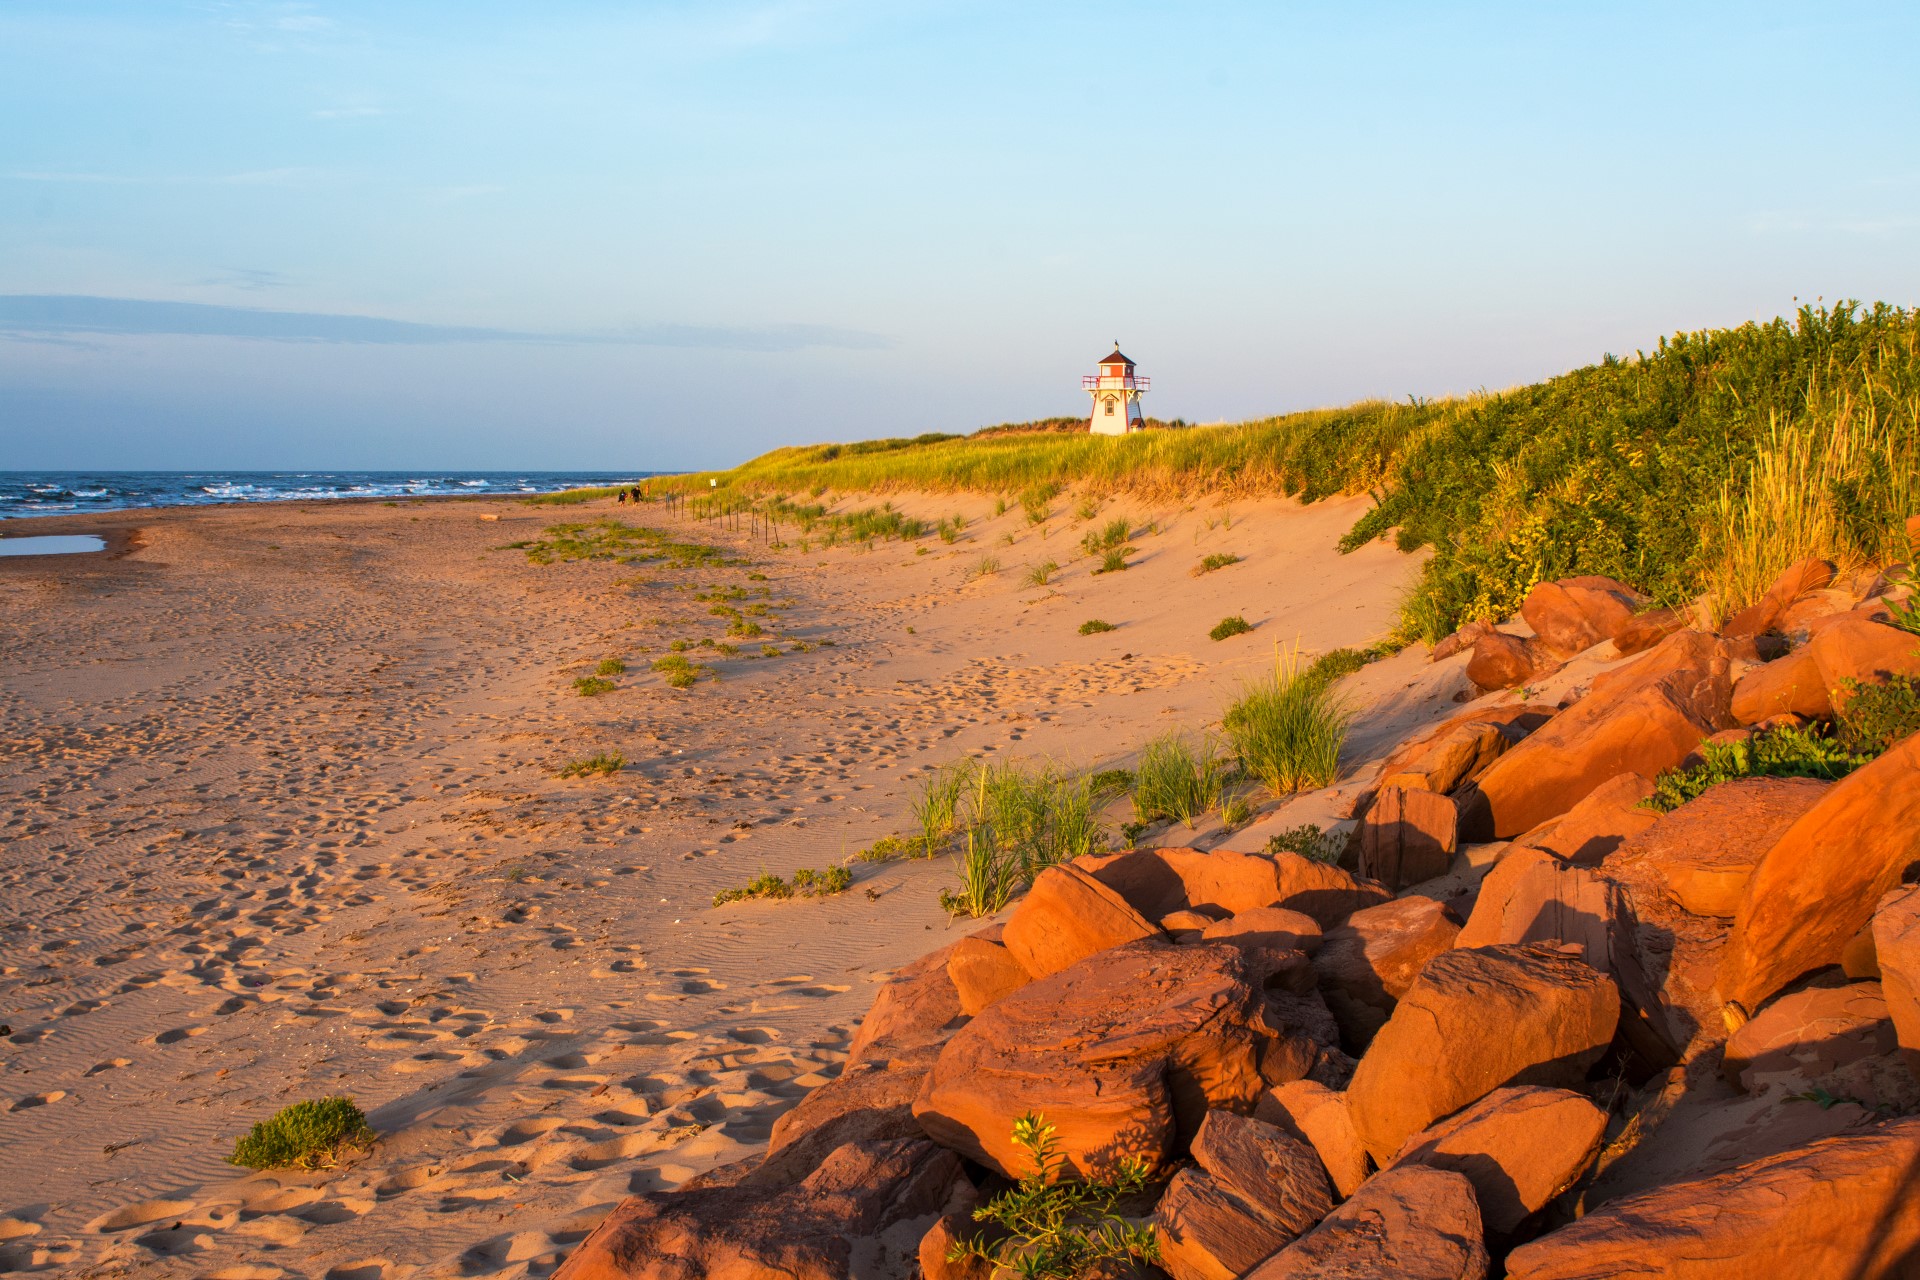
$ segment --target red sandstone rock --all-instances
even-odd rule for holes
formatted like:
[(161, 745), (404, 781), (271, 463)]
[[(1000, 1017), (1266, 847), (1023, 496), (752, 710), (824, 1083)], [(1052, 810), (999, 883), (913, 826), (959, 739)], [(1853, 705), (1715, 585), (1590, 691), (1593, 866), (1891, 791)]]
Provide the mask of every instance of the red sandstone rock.
[(1581, 865), (1597, 865), (1629, 839), (1648, 829), (1660, 816), (1639, 803), (1654, 792), (1653, 782), (1638, 773), (1624, 773), (1601, 784), (1567, 812), (1532, 829), (1513, 840), (1514, 846), (1540, 850)]
[(1557, 664), (1552, 657), (1530, 639), (1490, 630), (1476, 639), (1466, 673), (1471, 683), (1483, 690), (1515, 688)]
[(808, 1092), (797, 1105), (780, 1116), (772, 1126), (768, 1151), (756, 1165), (724, 1180), (722, 1184), (773, 1187), (792, 1185), (810, 1175), (829, 1154), (848, 1143), (867, 1143), (924, 1136), (911, 1111), (913, 1103), (939, 1052), (939, 1044), (920, 1044), (896, 1055), (870, 1053), (845, 1065), (840, 1075)]
[(1073, 863), (1115, 891), (1147, 919), (1158, 919), (1176, 911), (1198, 909), (1213, 915), (1231, 915), (1255, 908), (1280, 905), (1282, 895), (1273, 861), (1262, 854), (1166, 847), (1079, 858)]
[(1777, 629), (1784, 637), (1803, 638), (1810, 634), (1813, 624), (1822, 619), (1853, 610), (1858, 602), (1851, 591), (1839, 589), (1824, 589), (1807, 593), (1792, 605), (1778, 620)]
[(1155, 1212), (1155, 1232), (1161, 1246), (1160, 1266), (1178, 1280), (1232, 1280), (1325, 1218), (1333, 1206), (1332, 1189), (1319, 1159), (1308, 1145), (1278, 1127), (1250, 1118), (1219, 1111), (1209, 1113), (1193, 1141), (1193, 1155), (1199, 1167), (1177, 1173)]
[(1749, 671), (1734, 686), (1730, 707), (1733, 720), (1742, 725), (1753, 725), (1780, 714), (1792, 714), (1811, 719), (1827, 719), (1832, 713), (1826, 685), (1816, 661), (1808, 650), (1802, 649)]
[(1752, 777), (1720, 784), (1662, 817), (1642, 835), (1625, 844), (1612, 866), (1642, 865), (1658, 876), (1669, 896), (1686, 911), (1703, 916), (1734, 918), (1745, 889), (1760, 861), (1785, 832), (1824, 796), (1830, 784), (1816, 779)]
[(1013, 1121), (1026, 1112), (1038, 1112), (1057, 1128), (1063, 1154), (1075, 1175), (1104, 1169), (1119, 1157), (1138, 1156), (1158, 1164), (1175, 1150), (1176, 1133), (1194, 1133), (1209, 1108), (1249, 1112), (1269, 1084), (1304, 1073), (1318, 1056), (1310, 1043), (1298, 1044), (1267, 1022), (1267, 1005), (1238, 947), (1209, 941), (1180, 946), (1142, 940), (1111, 949), (1004, 997), (955, 1034), (942, 1052), (913, 1107), (925, 1132), (943, 1145), (1015, 1178), (1029, 1172), (1027, 1156), (1010, 1141)]
[(1780, 1084), (1798, 1092), (1854, 1062), (1894, 1052), (1899, 1047), (1879, 982), (1859, 982), (1840, 987), (1814, 987), (1779, 997), (1728, 1038), (1721, 1070), (1730, 1083), (1750, 1093)]
[(881, 987), (847, 1050), (849, 1066), (871, 1056), (881, 1060), (921, 1045), (942, 1043), (963, 1015), (958, 992), (946, 970), (951, 948), (942, 948), (901, 967)]
[(1313, 962), (1326, 1001), (1341, 1029), (1343, 1042), (1355, 1052), (1365, 1047), (1433, 956), (1452, 946), (1461, 926), (1459, 918), (1446, 904), (1413, 895), (1354, 912), (1345, 923), (1328, 931)]
[(1670, 635), (1686, 627), (1687, 621), (1683, 614), (1673, 609), (1661, 608), (1638, 613), (1617, 628), (1612, 638), (1616, 647), (1623, 656), (1631, 656), (1651, 648)]
[[(1456, 850), (1457, 813), (1452, 799), (1428, 790), (1405, 790), (1396, 786), (1382, 785), (1361, 824), (1359, 836), (1359, 872), (1395, 891), (1445, 874)], [(1487, 729), (1497, 738), (1498, 730)]]
[(1833, 567), (1825, 561), (1809, 558), (1789, 567), (1769, 588), (1763, 597), (1734, 616), (1721, 629), (1721, 634), (1730, 638), (1753, 636), (1776, 630), (1781, 619), (1795, 600), (1805, 593), (1823, 588), (1832, 580)]
[(1603, 783), (1628, 771), (1650, 777), (1680, 761), (1706, 734), (1731, 726), (1727, 711), (1730, 694), (1727, 663), (1710, 634), (1685, 630), (1619, 668), (1596, 679), (1590, 694), (1500, 757), (1460, 796), (1462, 840), (1511, 838), (1568, 811)]
[(1120, 896), (1092, 876), (1072, 866), (1055, 866), (1043, 870), (1006, 924), (1003, 937), (1006, 948), (1027, 972), (1037, 978), (1060, 972), (1093, 953), (1136, 940), (1157, 936), (1161, 932)]
[(1491, 624), (1483, 620), (1476, 620), (1468, 623), (1446, 637), (1433, 647), (1429, 655), (1429, 662), (1442, 661), (1471, 648), (1479, 636), (1492, 629)]
[(1612, 1039), (1619, 1013), (1619, 999), (1612, 982), (1590, 966), (1551, 947), (1535, 945), (1450, 950), (1431, 959), (1362, 1058), (1347, 1092), (1357, 1132), (1377, 1163), (1389, 1163), (1409, 1136), (1499, 1087), (1524, 1084), (1570, 1086), (1578, 1084)]
[(1300, 950), (1310, 954), (1318, 950), (1323, 938), (1323, 929), (1315, 919), (1300, 912), (1278, 907), (1263, 907), (1246, 910), (1204, 928), (1202, 935), (1205, 940), (1229, 941), (1244, 948), (1257, 946), (1277, 951)]
[(955, 988), (961, 1011), (968, 1016), (974, 1016), (1001, 998), (1031, 981), (1033, 977), (1004, 944), (975, 936), (962, 939), (952, 946), (947, 962), (947, 972)]
[(1503, 1236), (1511, 1235), (1524, 1221), (1574, 1185), (1586, 1173), (1599, 1151), (1608, 1116), (1583, 1094), (1556, 1088), (1519, 1087), (1499, 1089), (1410, 1139), (1395, 1161), (1395, 1167), (1417, 1163), (1461, 1173), (1474, 1185), (1486, 1229)]
[(1646, 604), (1646, 598), (1618, 581), (1606, 577), (1588, 576), (1539, 583), (1529, 592), (1521, 608), (1522, 617), (1534, 631), (1540, 643), (1562, 656), (1571, 656), (1611, 638), (1633, 618), (1636, 610)]
[(1868, 922), (1879, 900), (1920, 857), (1920, 734), (1900, 742), (1881, 757), (1834, 784), (1771, 847), (1749, 881), (1719, 966), (1718, 995), (1735, 1005), (1735, 1021), (1796, 978), (1819, 967), (1838, 963), (1845, 946)]
[(1834, 709), (1843, 709), (1849, 695), (1844, 682), (1851, 680), (1867, 683), (1880, 681), (1893, 674), (1920, 675), (1920, 636), (1883, 624), (1845, 616), (1818, 631), (1809, 641), (1805, 650), (1816, 664)]
[(1461, 724), (1426, 746), (1419, 759), (1391, 773), (1382, 771), (1377, 786), (1382, 790), (1395, 787), (1444, 794), (1476, 776), (1520, 737), (1498, 722), (1483, 719)]
[(1278, 905), (1306, 914), (1325, 926), (1337, 924), (1354, 912), (1383, 902), (1391, 896), (1385, 887), (1369, 880), (1358, 878), (1336, 866), (1312, 860), (1291, 852), (1272, 854), (1279, 894)]
[(948, 1213), (938, 1219), (922, 1238), (918, 1251), (921, 1280), (993, 1280), (993, 1266), (984, 1259), (969, 1257), (957, 1262), (947, 1261), (952, 1245), (962, 1239), (972, 1239), (984, 1229), (966, 1214)]
[(1491, 725), (1500, 730), (1511, 745), (1541, 727), (1556, 714), (1556, 708), (1540, 704), (1507, 703), (1463, 712), (1447, 720), (1425, 733), (1405, 739), (1384, 761), (1377, 776), (1383, 783), (1397, 774), (1427, 771), (1429, 757), (1455, 750), (1454, 742), (1462, 737), (1476, 741), (1480, 725)]
[(1215, 915), (1191, 909), (1186, 909), (1169, 913), (1158, 921), (1159, 927), (1171, 935), (1181, 935), (1198, 936), (1221, 918)]
[(1279, 1084), (1264, 1094), (1256, 1105), (1255, 1118), (1278, 1126), (1308, 1142), (1315, 1150), (1341, 1198), (1352, 1195), (1368, 1177), (1368, 1157), (1355, 1129), (1344, 1093), (1317, 1081), (1305, 1079)]
[(1904, 885), (1889, 892), (1880, 900), (1872, 922), (1872, 934), (1885, 997), (1901, 1048), (1915, 1074), (1920, 1077), (1920, 886)]
[(1508, 1280), (1613, 1280), (1622, 1276), (1691, 1280), (1890, 1280), (1913, 1275), (1920, 1255), (1920, 1197), (1914, 1194), (1915, 1169), (1920, 1169), (1920, 1120), (1906, 1118), (1860, 1134), (1837, 1137), (1754, 1161), (1718, 1175), (1673, 1184), (1605, 1203), (1575, 1222), (1515, 1250), (1507, 1259)]
[(1483, 1280), (1489, 1270), (1482, 1225), (1472, 1184), (1460, 1174), (1422, 1165), (1409, 1165), (1376, 1175), (1314, 1230), (1246, 1274), (1249, 1280), (1462, 1280)]
[(1614, 956), (1627, 925), (1623, 895), (1613, 882), (1594, 870), (1568, 863), (1541, 851), (1523, 848), (1509, 851), (1484, 878), (1471, 914), (1455, 940), (1455, 947), (1472, 948), (1504, 944), (1547, 943), (1570, 945), (1587, 964), (1604, 973), (1614, 973)]
[(857, 1246), (871, 1246), (890, 1227), (945, 1211), (955, 1197), (971, 1190), (956, 1156), (922, 1140), (842, 1145), (801, 1183), (776, 1189), (737, 1186), (642, 1194), (625, 1199), (575, 1251), (556, 1274), (556, 1280), (728, 1280), (738, 1277), (778, 1276), (795, 1280), (850, 1280)]

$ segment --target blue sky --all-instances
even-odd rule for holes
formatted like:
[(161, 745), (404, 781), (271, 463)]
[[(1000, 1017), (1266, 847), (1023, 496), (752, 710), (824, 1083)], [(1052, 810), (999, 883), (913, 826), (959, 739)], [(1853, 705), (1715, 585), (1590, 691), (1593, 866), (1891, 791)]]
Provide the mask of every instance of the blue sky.
[(1770, 317), (1813, 297), (1920, 301), (1920, 16), (1912, 4), (1221, 4), (334, 2), (6, 0), (0, 27), (0, 467), (680, 467), (727, 463), (781, 443), (946, 430), (1084, 410), (1078, 381), (1116, 337), (1155, 382), (1149, 413), (1215, 421), (1378, 396), (1431, 396), (1530, 381), (1689, 329)]

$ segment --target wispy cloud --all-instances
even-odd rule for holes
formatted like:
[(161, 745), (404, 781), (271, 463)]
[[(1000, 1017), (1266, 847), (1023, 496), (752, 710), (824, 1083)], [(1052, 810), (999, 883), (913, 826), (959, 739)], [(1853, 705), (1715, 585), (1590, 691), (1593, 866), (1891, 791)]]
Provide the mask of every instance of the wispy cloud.
[(430, 324), (368, 316), (280, 311), (198, 303), (69, 295), (0, 295), (0, 338), (39, 341), (81, 335), (126, 336), (182, 336), (312, 343), (403, 345), (490, 343), (651, 346), (773, 352), (810, 348), (879, 349), (892, 345), (883, 335), (828, 326), (799, 324), (747, 327), (653, 324), (599, 332), (545, 332)]

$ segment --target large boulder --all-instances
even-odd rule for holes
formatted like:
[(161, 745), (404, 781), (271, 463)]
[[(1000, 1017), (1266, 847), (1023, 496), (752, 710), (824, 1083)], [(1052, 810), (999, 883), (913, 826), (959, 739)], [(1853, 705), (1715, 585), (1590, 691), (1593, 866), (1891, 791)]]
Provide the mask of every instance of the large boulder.
[(1595, 1161), (1606, 1128), (1607, 1114), (1583, 1094), (1556, 1088), (1516, 1087), (1499, 1089), (1410, 1139), (1395, 1161), (1395, 1166), (1418, 1163), (1458, 1172), (1472, 1181), (1487, 1231), (1510, 1237), (1524, 1221), (1576, 1184)]
[(867, 1143), (924, 1136), (911, 1108), (939, 1052), (939, 1044), (921, 1044), (897, 1054), (868, 1054), (847, 1064), (838, 1076), (815, 1088), (774, 1122), (767, 1151), (758, 1165), (731, 1181), (753, 1186), (774, 1187), (790, 1185), (810, 1175), (829, 1154), (848, 1143)]
[(1649, 777), (1680, 762), (1707, 734), (1731, 726), (1729, 665), (1714, 636), (1685, 630), (1624, 665), (1597, 678), (1587, 696), (1500, 757), (1476, 781), (1460, 793), (1462, 840), (1512, 838), (1570, 810), (1603, 783), (1629, 771)]
[(1262, 907), (1250, 909), (1211, 923), (1201, 931), (1204, 940), (1230, 941), (1244, 948), (1259, 947), (1275, 951), (1297, 950), (1312, 953), (1321, 946), (1324, 932), (1318, 921), (1303, 913), (1280, 907)]
[(1345, 923), (1326, 932), (1313, 964), (1322, 992), (1349, 1049), (1358, 1052), (1368, 1044), (1429, 960), (1452, 945), (1462, 926), (1458, 916), (1444, 902), (1411, 895), (1352, 913)]
[(1806, 778), (1750, 777), (1722, 783), (1664, 815), (1621, 848), (1605, 865), (1612, 875), (1645, 872), (1681, 908), (1696, 915), (1732, 918), (1757, 865), (1783, 834), (1824, 796), (1830, 783)]
[(959, 940), (952, 947), (946, 963), (947, 973), (955, 988), (961, 1011), (969, 1017), (976, 1015), (1001, 998), (1031, 981), (1033, 976), (1003, 943), (976, 935)]
[(1902, 885), (1881, 898), (1872, 922), (1872, 936), (1884, 991), (1900, 1045), (1915, 1074), (1920, 1077), (1920, 885)]
[(1283, 851), (1272, 855), (1280, 897), (1277, 904), (1312, 917), (1324, 927), (1334, 926), (1355, 912), (1388, 900), (1392, 896), (1384, 886), (1364, 878), (1358, 878), (1337, 866)]
[(1307, 1144), (1276, 1126), (1231, 1112), (1210, 1112), (1194, 1137), (1192, 1153), (1198, 1167), (1181, 1170), (1170, 1184), (1155, 1212), (1155, 1233), (1161, 1247), (1160, 1266), (1178, 1280), (1232, 1280), (1321, 1221), (1333, 1208), (1332, 1187), (1319, 1159)]
[(1888, 625), (1845, 614), (1815, 631), (1805, 650), (1816, 664), (1833, 708), (1841, 711), (1850, 695), (1845, 684), (1850, 681), (1873, 683), (1892, 675), (1920, 675), (1920, 636)]
[(1129, 942), (1159, 936), (1160, 930), (1146, 919), (1121, 896), (1093, 876), (1074, 866), (1055, 866), (1044, 869), (1007, 922), (1002, 936), (1005, 947), (1027, 972), (1036, 978), (1058, 973), (1094, 953)]
[(1639, 803), (1653, 793), (1653, 782), (1638, 773), (1625, 773), (1603, 783), (1565, 813), (1527, 831), (1512, 842), (1516, 848), (1530, 848), (1548, 852), (1564, 860), (1585, 865), (1596, 865), (1629, 839), (1650, 827), (1659, 816)]
[(957, 1157), (921, 1139), (900, 1139), (886, 1142), (847, 1144), (832, 1152), (814, 1172), (797, 1184), (776, 1188), (740, 1186), (642, 1194), (626, 1198), (575, 1251), (556, 1274), (556, 1280), (729, 1280), (739, 1277), (779, 1276), (787, 1280), (849, 1280), (855, 1274), (870, 1274), (877, 1254), (892, 1254), (902, 1264), (914, 1256), (927, 1221), (972, 1191)]
[(1448, 726), (1448, 731), (1436, 739), (1425, 741), (1417, 758), (1400, 764), (1390, 772), (1383, 768), (1377, 784), (1380, 789), (1399, 788), (1445, 794), (1479, 774), (1524, 734), (1494, 719), (1480, 718)]
[(1459, 1173), (1417, 1164), (1379, 1173), (1313, 1230), (1247, 1273), (1248, 1280), (1446, 1280), (1485, 1280), (1489, 1263), (1473, 1185)]
[(1360, 824), (1358, 857), (1360, 873), (1394, 891), (1446, 874), (1457, 846), (1457, 813), (1453, 800), (1434, 791), (1382, 785)]
[(1565, 1087), (1577, 1085), (1612, 1040), (1619, 1014), (1619, 997), (1612, 982), (1590, 966), (1550, 945), (1453, 949), (1432, 958), (1363, 1056), (1347, 1091), (1360, 1139), (1380, 1166), (1390, 1162), (1410, 1136), (1501, 1086), (1530, 1084)]
[[(1492, 760), (1478, 761), (1483, 726), (1496, 728), (1511, 746), (1542, 726), (1557, 713), (1557, 708), (1546, 704), (1504, 703), (1465, 710), (1422, 733), (1405, 738), (1384, 761), (1377, 775), (1378, 785), (1413, 785), (1409, 782), (1394, 782), (1395, 777), (1419, 775), (1431, 781), (1436, 773), (1449, 774), (1456, 771), (1463, 753), (1470, 750), (1481, 767)], [(1428, 790), (1449, 791), (1454, 787), (1427, 786)], [(1493, 759), (1505, 750), (1492, 751)], [(1453, 779), (1455, 786), (1465, 777)]]
[(942, 1043), (964, 1017), (958, 992), (948, 974), (947, 963), (953, 949), (949, 947), (933, 951), (894, 972), (880, 989), (848, 1047), (849, 1066), (872, 1056), (878, 1060), (904, 1053), (918, 1046)]
[(1750, 637), (1777, 630), (1782, 619), (1792, 604), (1803, 594), (1823, 588), (1833, 579), (1833, 566), (1822, 560), (1808, 557), (1792, 565), (1777, 578), (1762, 597), (1733, 616), (1721, 627), (1721, 633), (1730, 638)]
[(1798, 1092), (1856, 1062), (1893, 1053), (1899, 1046), (1880, 982), (1861, 982), (1838, 987), (1812, 987), (1778, 998), (1730, 1036), (1723, 1051), (1722, 1072), (1729, 1082), (1750, 1093), (1778, 1085)]
[(1559, 665), (1552, 653), (1532, 639), (1489, 629), (1476, 638), (1466, 672), (1469, 680), (1479, 689), (1488, 690), (1515, 688)]
[(1601, 576), (1587, 576), (1540, 583), (1533, 587), (1522, 604), (1521, 615), (1534, 631), (1540, 643), (1563, 657), (1578, 653), (1615, 636), (1647, 602), (1646, 598), (1619, 581)]
[(1791, 981), (1817, 968), (1839, 963), (1845, 946), (1868, 923), (1881, 897), (1920, 859), (1920, 735), (1914, 735), (1829, 788), (1771, 847), (1747, 884), (1719, 969), (1718, 990), (1735, 1024)]
[(1368, 1157), (1354, 1126), (1344, 1093), (1309, 1078), (1276, 1085), (1256, 1103), (1255, 1118), (1278, 1126), (1308, 1143), (1318, 1156), (1342, 1199), (1353, 1194), (1368, 1177)]
[(1734, 686), (1730, 706), (1732, 718), (1739, 725), (1754, 725), (1779, 715), (1790, 714), (1809, 719), (1825, 719), (1833, 714), (1825, 680), (1811, 652), (1803, 648), (1747, 671)]
[(1668, 636), (1688, 626), (1687, 617), (1678, 610), (1667, 608), (1647, 609), (1635, 615), (1616, 630), (1612, 638), (1617, 651), (1624, 656), (1635, 655), (1653, 647)]
[(914, 1105), (914, 1116), (935, 1141), (1013, 1178), (1030, 1172), (1028, 1156), (1011, 1142), (1013, 1122), (1024, 1113), (1037, 1112), (1054, 1125), (1070, 1171), (1077, 1176), (1105, 1171), (1121, 1157), (1140, 1157), (1156, 1165), (1174, 1153), (1179, 1137), (1193, 1134), (1210, 1108), (1250, 1112), (1268, 1085), (1303, 1075), (1319, 1055), (1306, 1038), (1269, 1022), (1269, 1006), (1240, 948), (1216, 941), (1178, 945), (1148, 940), (1113, 948), (1005, 996), (957, 1032), (942, 1052)]
[(1613, 1280), (1622, 1276), (1687, 1280), (1891, 1280), (1920, 1274), (1920, 1196), (1913, 1190), (1920, 1165), (1920, 1119), (1904, 1119), (1861, 1133), (1832, 1138), (1756, 1160), (1715, 1176), (1674, 1183), (1605, 1203), (1575, 1222), (1515, 1250), (1507, 1259), (1508, 1280)]
[(1455, 940), (1455, 947), (1470, 948), (1523, 943), (1552, 943), (1574, 948), (1581, 959), (1600, 972), (1612, 974), (1627, 925), (1625, 896), (1614, 882), (1602, 874), (1535, 849), (1511, 849), (1483, 879), (1471, 913)]
[(1341, 868), (1288, 852), (1273, 854), (1199, 850), (1169, 847), (1083, 857), (1073, 863), (1116, 892), (1144, 918), (1157, 920), (1177, 911), (1198, 909), (1231, 916), (1262, 907), (1282, 907), (1305, 913), (1323, 924), (1333, 924), (1350, 912), (1390, 896), (1382, 886), (1357, 879)]

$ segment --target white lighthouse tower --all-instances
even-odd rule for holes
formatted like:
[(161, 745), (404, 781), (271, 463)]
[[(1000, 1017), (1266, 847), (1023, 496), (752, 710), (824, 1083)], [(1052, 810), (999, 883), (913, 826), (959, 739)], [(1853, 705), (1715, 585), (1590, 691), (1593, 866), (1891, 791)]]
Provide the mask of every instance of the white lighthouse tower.
[(1150, 389), (1150, 379), (1136, 375), (1134, 362), (1120, 351), (1116, 341), (1114, 351), (1100, 362), (1098, 375), (1083, 375), (1081, 386), (1093, 396), (1089, 430), (1094, 434), (1121, 435), (1145, 429), (1139, 396)]

